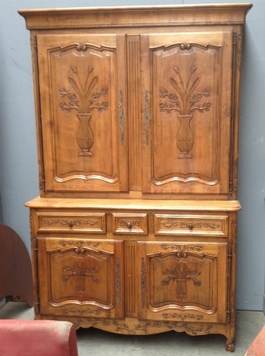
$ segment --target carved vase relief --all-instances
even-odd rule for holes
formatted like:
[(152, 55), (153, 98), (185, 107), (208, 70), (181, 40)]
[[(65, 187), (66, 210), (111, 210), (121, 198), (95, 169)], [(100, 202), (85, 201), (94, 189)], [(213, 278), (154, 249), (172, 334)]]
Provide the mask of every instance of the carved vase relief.
[(165, 88), (160, 88), (160, 97), (162, 100), (160, 103), (160, 111), (168, 113), (175, 111), (177, 115), (180, 125), (177, 134), (177, 146), (180, 152), (178, 158), (192, 158), (190, 152), (194, 143), (194, 136), (190, 125), (194, 111), (198, 111), (202, 113), (209, 110), (211, 105), (210, 101), (206, 101), (200, 104), (201, 98), (210, 96), (210, 91), (206, 89), (202, 91), (195, 91), (201, 79), (200, 75), (195, 74), (197, 67), (191, 66), (188, 78), (184, 80), (178, 67), (173, 68), (177, 76), (169, 78), (170, 83), (175, 90), (175, 92), (170, 92)]
[(74, 91), (74, 92), (64, 88), (59, 88), (59, 95), (61, 99), (59, 105), (62, 110), (68, 112), (75, 110), (77, 111), (77, 116), (79, 120), (79, 128), (76, 135), (76, 141), (81, 150), (79, 155), (84, 156), (93, 156), (93, 154), (90, 150), (94, 143), (94, 135), (90, 123), (92, 116), (92, 111), (96, 110), (100, 112), (107, 109), (109, 105), (109, 101), (100, 101), (101, 97), (106, 97), (108, 93), (107, 88), (102, 88), (96, 91), (95, 87), (99, 80), (97, 76), (93, 76), (94, 67), (88, 66), (86, 77), (83, 78), (79, 75), (77, 66), (70, 66), (71, 73), (68, 77), (68, 81)]
[(80, 155), (92, 155), (92, 152), (89, 150), (92, 146), (94, 141), (94, 137), (93, 132), (90, 125), (90, 120), (93, 114), (89, 113), (78, 113), (77, 116), (79, 120), (79, 128), (77, 132), (76, 139), (78, 144), (81, 149)]
[(99, 279), (94, 276), (94, 274), (98, 272), (96, 269), (87, 267), (85, 264), (81, 264), (75, 263), (71, 266), (64, 267), (62, 271), (64, 274), (62, 278), (63, 282), (65, 282), (69, 280), (69, 278), (74, 277), (76, 282), (76, 292), (84, 294), (86, 289), (86, 278), (91, 278), (92, 282), (99, 283)]
[(183, 263), (179, 263), (173, 270), (165, 269), (162, 273), (168, 277), (164, 279), (161, 281), (162, 285), (167, 285), (173, 280), (175, 280), (177, 284), (176, 286), (176, 290), (177, 298), (186, 298), (187, 292), (187, 281), (191, 280), (192, 282), (193, 280), (194, 285), (199, 286), (201, 285), (201, 283), (196, 277), (200, 275), (200, 272), (194, 270), (190, 270), (187, 265)]

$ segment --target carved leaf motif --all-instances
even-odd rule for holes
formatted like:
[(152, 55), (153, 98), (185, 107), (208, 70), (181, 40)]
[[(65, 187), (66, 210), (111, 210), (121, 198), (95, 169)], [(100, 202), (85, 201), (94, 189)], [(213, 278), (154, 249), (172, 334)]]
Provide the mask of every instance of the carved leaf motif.
[(86, 277), (91, 278), (91, 280), (95, 283), (99, 283), (99, 279), (94, 276), (94, 274), (98, 272), (96, 269), (87, 267), (84, 263), (75, 263), (71, 266), (67, 266), (63, 268), (62, 269), (63, 274), (64, 272), (62, 279), (63, 282), (67, 282), (71, 277), (75, 277), (76, 287), (76, 293), (80, 293), (84, 294), (86, 289), (86, 285), (85, 281)]
[(196, 104), (204, 97), (210, 97), (210, 91), (206, 89), (193, 93), (199, 84), (201, 78), (200, 74), (194, 78), (193, 77), (197, 69), (194, 65), (190, 69), (190, 75), (186, 81), (183, 79), (179, 68), (175, 66), (174, 70), (176, 74), (176, 77), (170, 77), (169, 80), (171, 84), (175, 90), (177, 94), (169, 92), (166, 88), (160, 88), (160, 98), (164, 99), (159, 104), (161, 113), (162, 112), (170, 113), (171, 111), (175, 111), (182, 115), (189, 115), (193, 113), (191, 112), (197, 111), (202, 112), (207, 111), (211, 108), (211, 104), (208, 100), (200, 105)]
[(99, 102), (101, 96), (105, 97), (108, 93), (108, 90), (106, 88), (102, 88), (93, 92), (92, 91), (95, 87), (98, 82), (98, 76), (94, 76), (93, 78), (90, 78), (94, 68), (89, 65), (87, 69), (87, 74), (84, 80), (80, 75), (76, 66), (71, 66), (70, 68), (73, 74), (68, 76), (68, 81), (72, 88), (74, 89), (75, 93), (72, 92), (64, 88), (59, 88), (59, 94), (60, 98), (65, 98), (66, 101), (61, 100), (59, 104), (62, 110), (68, 112), (72, 110), (76, 110), (83, 113), (89, 113), (95, 109), (100, 112), (108, 108), (109, 102), (105, 101)]
[(193, 320), (200, 321), (204, 319), (204, 316), (202, 315), (189, 314), (171, 313), (165, 313), (161, 315), (164, 317), (162, 318), (171, 319), (169, 318), (179, 319), (183, 321), (189, 320)]

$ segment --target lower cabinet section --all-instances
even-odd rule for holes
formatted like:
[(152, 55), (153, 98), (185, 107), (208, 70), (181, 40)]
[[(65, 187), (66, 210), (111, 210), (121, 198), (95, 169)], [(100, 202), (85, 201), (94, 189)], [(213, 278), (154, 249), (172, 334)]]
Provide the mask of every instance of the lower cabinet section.
[(192, 335), (203, 335), (211, 333), (219, 333), (227, 336), (226, 350), (234, 351), (235, 321), (235, 281), (236, 211), (239, 205), (222, 209), (217, 205), (211, 209), (198, 211), (197, 207), (187, 207), (182, 212), (177, 206), (173, 209), (166, 206), (157, 208), (153, 204), (141, 209), (138, 205), (130, 209), (119, 209), (115, 206), (73, 207), (48, 206), (31, 206), (32, 257), (35, 292), (35, 313), (37, 319), (48, 319), (69, 320), (79, 327), (94, 327), (116, 333), (140, 335), (158, 333), (174, 330)]
[(141, 271), (141, 296), (139, 306), (139, 316), (141, 319), (189, 321), (226, 322), (227, 315), (226, 311), (227, 291), (227, 243), (200, 243), (196, 244), (182, 243), (175, 244), (164, 242), (151, 243), (139, 242), (139, 253), (140, 261), (138, 261)]
[(61, 316), (94, 316), (108, 318), (124, 318), (124, 271), (122, 267), (124, 263), (123, 245), (122, 241), (92, 240), (67, 239), (53, 238), (38, 238), (38, 259), (40, 268), (38, 275), (40, 296), (41, 294), (40, 311), (41, 314), (49, 314)]

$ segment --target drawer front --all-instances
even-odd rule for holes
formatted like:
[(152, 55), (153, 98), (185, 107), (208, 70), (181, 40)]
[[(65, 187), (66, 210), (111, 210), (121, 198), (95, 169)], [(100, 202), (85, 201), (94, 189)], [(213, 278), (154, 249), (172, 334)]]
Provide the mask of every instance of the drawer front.
[(190, 214), (192, 215), (170, 214), (155, 214), (155, 235), (179, 235), (183, 236), (187, 235), (192, 236), (196, 235), (201, 236), (220, 236), (224, 237), (228, 236), (228, 215), (198, 215)]
[(113, 233), (116, 234), (128, 234), (147, 235), (148, 233), (148, 223), (147, 214), (143, 213), (113, 213), (112, 215), (112, 219)]
[(38, 224), (38, 232), (52, 232), (69, 233), (73, 232), (78, 233), (93, 233), (106, 234), (106, 214), (104, 213), (93, 212), (77, 213), (71, 212), (67, 213), (65, 212), (61, 213), (55, 212), (37, 212)]

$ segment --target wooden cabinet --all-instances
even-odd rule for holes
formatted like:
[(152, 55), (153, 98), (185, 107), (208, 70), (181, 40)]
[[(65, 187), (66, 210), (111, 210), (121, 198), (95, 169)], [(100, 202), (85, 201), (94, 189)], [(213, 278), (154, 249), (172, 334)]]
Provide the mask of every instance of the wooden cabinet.
[(170, 331), (185, 332), (191, 335), (222, 334), (227, 338), (226, 350), (234, 351), (235, 323), (235, 284), (237, 211), (241, 208), (237, 198), (237, 182), (239, 95), (242, 43), (242, 27), (250, 4), (217, 5), (25, 10), (18, 11), (25, 17), (31, 37), (39, 166), (40, 196), (25, 204), (30, 208), (35, 302), (35, 318), (71, 320), (77, 327), (95, 327), (112, 332), (126, 334), (149, 334)]

